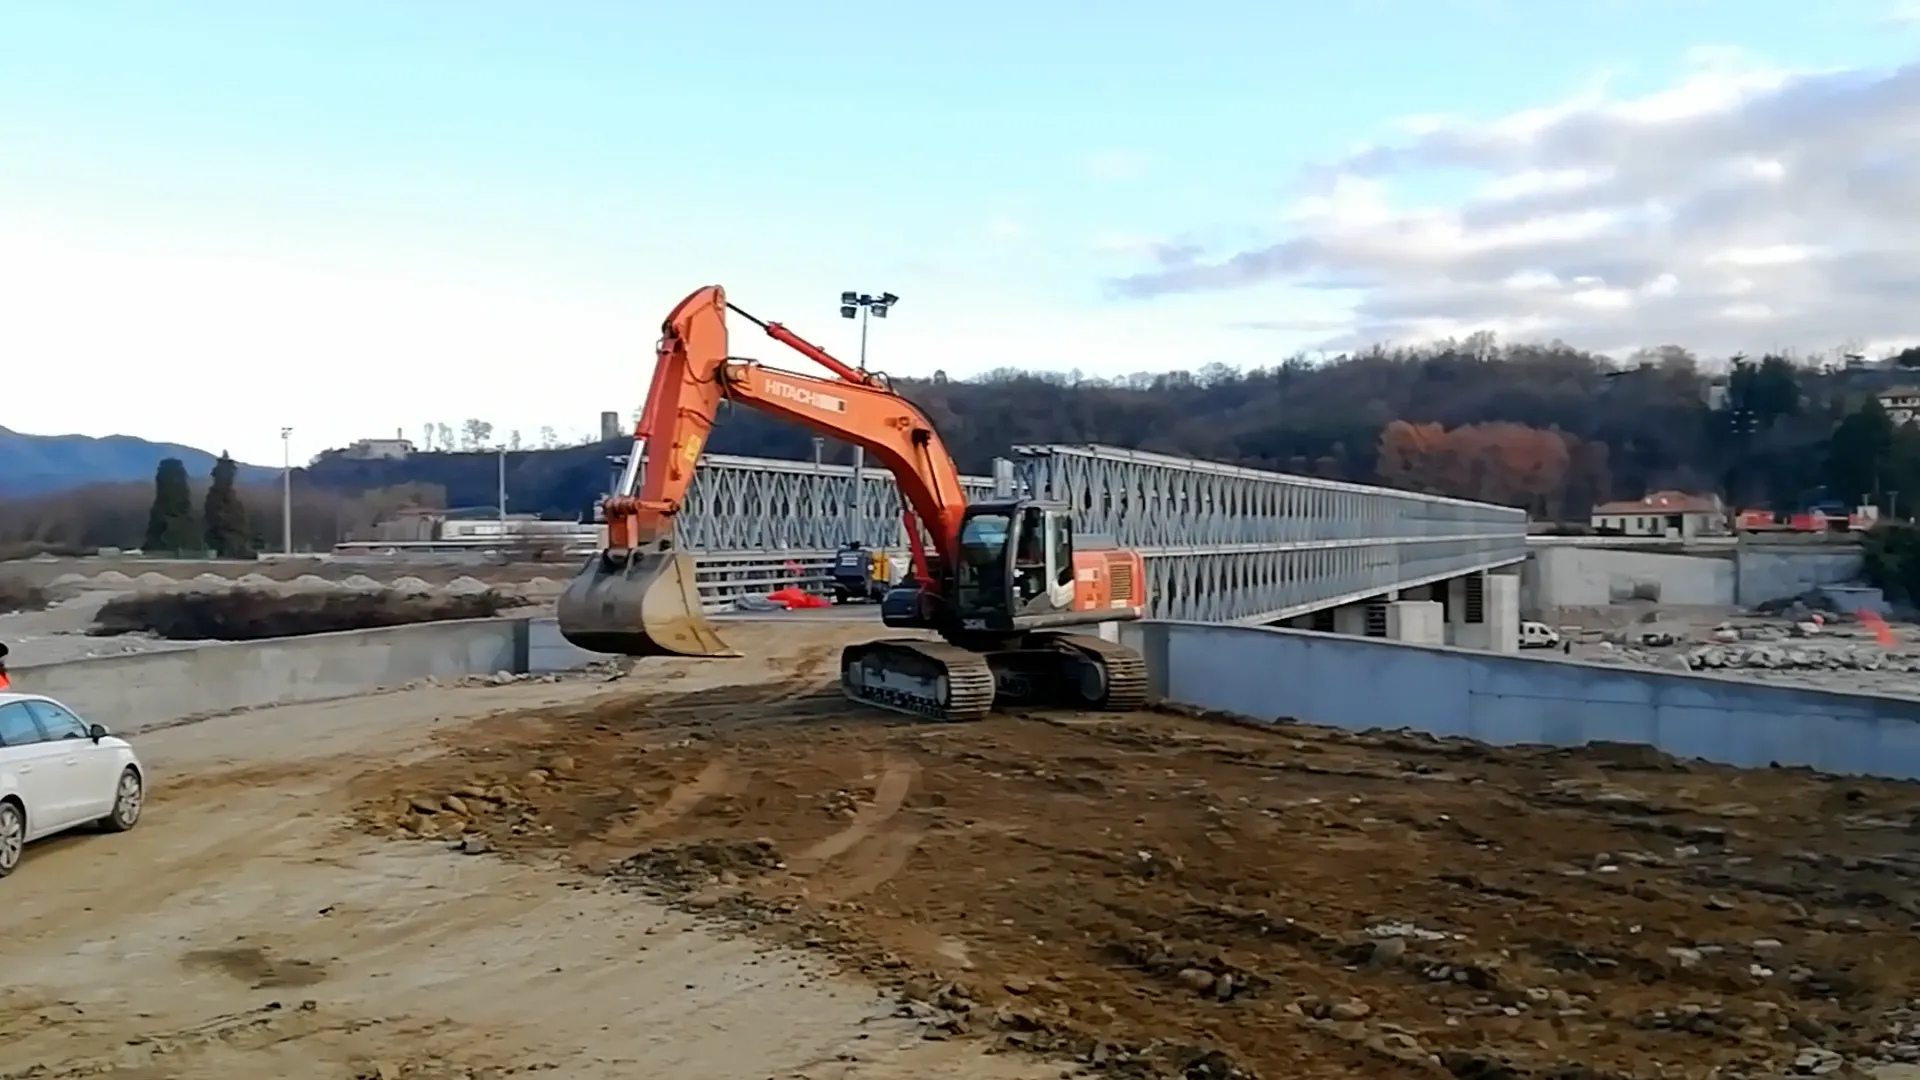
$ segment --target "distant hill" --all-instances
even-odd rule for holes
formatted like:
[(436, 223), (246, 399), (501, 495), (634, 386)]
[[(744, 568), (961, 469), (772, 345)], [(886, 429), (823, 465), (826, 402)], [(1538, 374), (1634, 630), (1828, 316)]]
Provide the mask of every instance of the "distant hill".
[[(46, 494), (90, 484), (151, 480), (161, 460), (172, 457), (181, 459), (191, 477), (204, 477), (210, 473), (218, 454), (175, 444), (154, 442), (130, 436), (30, 435), (0, 427), (0, 497), (16, 497)], [(249, 483), (278, 477), (279, 469), (242, 464), (239, 482)]]

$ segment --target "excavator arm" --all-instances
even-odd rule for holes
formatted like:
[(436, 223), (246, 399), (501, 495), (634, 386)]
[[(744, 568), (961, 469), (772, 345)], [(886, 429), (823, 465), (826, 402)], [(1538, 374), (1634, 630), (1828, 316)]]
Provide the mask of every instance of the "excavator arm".
[[(621, 490), (605, 503), (610, 548), (638, 549), (669, 539), (722, 400), (734, 401), (863, 448), (892, 473), (907, 504), (928, 528), (938, 558), (952, 560), (967, 502), (958, 469), (926, 414), (886, 385), (883, 376), (855, 370), (777, 323), (764, 322), (730, 304), (721, 286), (707, 286), (684, 299), (665, 320), (648, 398), (636, 429), (635, 446)], [(733, 311), (831, 372), (833, 379), (791, 372), (730, 356), (727, 312)], [(648, 452), (649, 467), (635, 476), (642, 447)]]
[[(609, 544), (562, 594), (558, 608), (560, 628), (566, 639), (589, 651), (626, 656), (733, 656), (703, 616), (692, 559), (675, 548), (675, 526), (721, 401), (731, 400), (861, 447), (891, 471), (907, 504), (930, 533), (934, 556), (920, 570), (930, 579), (954, 564), (967, 503), (958, 469), (926, 414), (888, 387), (883, 376), (855, 370), (777, 323), (762, 321), (729, 304), (720, 285), (696, 290), (673, 309), (663, 325), (654, 374), (622, 481), (603, 505)], [(790, 372), (730, 356), (727, 312), (733, 311), (828, 370), (832, 378)]]

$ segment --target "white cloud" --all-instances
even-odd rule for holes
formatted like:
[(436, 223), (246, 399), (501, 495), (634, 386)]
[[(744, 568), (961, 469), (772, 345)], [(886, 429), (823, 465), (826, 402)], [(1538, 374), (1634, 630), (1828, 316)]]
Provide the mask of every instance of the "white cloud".
[[(1695, 48), (1675, 84), (1640, 97), (1623, 97), (1599, 83), (1562, 102), (1477, 122), (1433, 115), (1401, 124), (1401, 137), (1314, 169), (1277, 242), (1230, 254), (1210, 253), (1181, 266), (1147, 266), (1116, 285), (1133, 296), (1220, 290), (1266, 282), (1360, 289), (1347, 327), (1318, 344), (1337, 349), (1380, 340), (1409, 341), (1488, 328), (1504, 335), (1552, 337), (1608, 352), (1674, 342), (1711, 353), (1786, 347), (1820, 351), (1854, 338), (1885, 344), (1920, 336), (1920, 63), (1893, 70), (1795, 71), (1755, 66), (1733, 49)], [(1477, 189), (1444, 205), (1414, 205), (1399, 195), (1432, 171), (1475, 174)]]
[(1088, 247), (1096, 255), (1140, 259), (1148, 259), (1167, 267), (1182, 265), (1191, 261), (1202, 253), (1202, 249), (1190, 241), (1142, 236), (1119, 232), (1104, 232), (1094, 235)]
[(991, 220), (988, 224), (988, 235), (996, 241), (1009, 241), (1020, 238), (1025, 231), (1022, 225), (1017, 221), (1008, 217), (998, 217)]

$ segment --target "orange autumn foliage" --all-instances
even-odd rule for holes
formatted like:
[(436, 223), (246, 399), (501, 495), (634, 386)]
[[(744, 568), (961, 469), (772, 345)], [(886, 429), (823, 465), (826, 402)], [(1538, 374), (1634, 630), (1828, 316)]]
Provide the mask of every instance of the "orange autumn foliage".
[(1604, 477), (1606, 454), (1603, 444), (1587, 444), (1567, 433), (1504, 422), (1465, 425), (1448, 430), (1436, 423), (1419, 423), (1397, 420), (1385, 425), (1378, 444), (1377, 472), (1384, 482), (1403, 489), (1523, 507), (1540, 518), (1558, 515), (1572, 486), (1590, 486), (1599, 478), (1591, 475), (1596, 466)]

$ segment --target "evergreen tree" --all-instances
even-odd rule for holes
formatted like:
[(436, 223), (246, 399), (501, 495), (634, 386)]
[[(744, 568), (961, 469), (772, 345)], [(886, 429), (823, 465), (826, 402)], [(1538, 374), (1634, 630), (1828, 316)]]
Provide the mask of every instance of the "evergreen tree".
[(155, 474), (155, 491), (144, 542), (145, 551), (154, 552), (188, 552), (200, 550), (201, 544), (192, 505), (188, 477), (183, 462), (176, 458), (167, 458), (160, 462)]
[(210, 486), (205, 497), (203, 514), (205, 543), (208, 550), (223, 558), (251, 558), (254, 552), (248, 532), (248, 521), (245, 507), (236, 489), (237, 464), (224, 450), (212, 469)]
[(1825, 480), (1829, 497), (1850, 506), (1885, 489), (1890, 459), (1896, 445), (1896, 429), (1877, 400), (1869, 397), (1861, 409), (1845, 417), (1834, 430), (1829, 440)]

